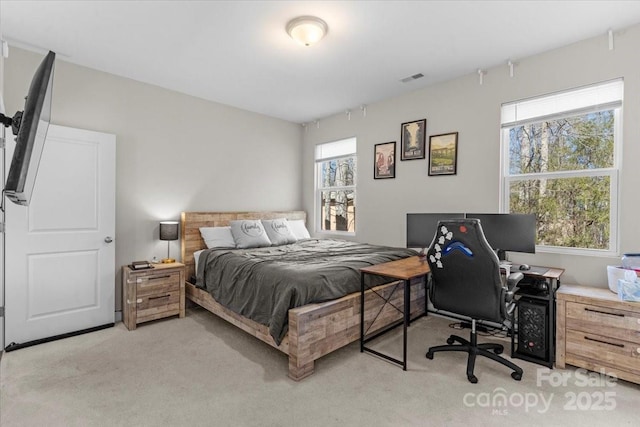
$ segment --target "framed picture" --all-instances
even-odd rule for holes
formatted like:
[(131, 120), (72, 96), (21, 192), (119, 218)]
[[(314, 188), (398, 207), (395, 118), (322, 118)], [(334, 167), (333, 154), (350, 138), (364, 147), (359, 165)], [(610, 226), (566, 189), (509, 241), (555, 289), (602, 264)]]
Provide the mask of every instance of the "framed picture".
[(401, 160), (425, 159), (425, 145), (426, 123), (426, 119), (418, 120), (401, 124)]
[(429, 143), (429, 164), (428, 175), (432, 176), (445, 175), (455, 175), (457, 172), (457, 154), (458, 132), (430, 136)]
[(391, 142), (376, 144), (374, 151), (374, 179), (395, 178), (395, 167), (396, 145), (396, 141)]

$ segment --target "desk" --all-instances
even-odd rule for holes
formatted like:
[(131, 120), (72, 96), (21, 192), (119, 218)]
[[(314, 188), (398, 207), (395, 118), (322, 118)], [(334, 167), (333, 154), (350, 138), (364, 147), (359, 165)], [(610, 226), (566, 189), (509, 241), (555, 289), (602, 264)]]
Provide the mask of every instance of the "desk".
[[(407, 328), (412, 320), (410, 309), (410, 288), (411, 280), (424, 277), (428, 274), (430, 270), (426, 259), (421, 259), (417, 256), (411, 257), (375, 265), (360, 269), (361, 275), (361, 296), (360, 319), (361, 332), (360, 335), (360, 352), (369, 352), (401, 366), (406, 371), (407, 364), (406, 360), (407, 350)], [(364, 313), (365, 297), (365, 291), (367, 287), (365, 283), (365, 279), (366, 275), (374, 275), (402, 281), (404, 285), (404, 305), (403, 310), (396, 309), (403, 313), (403, 318), (401, 322), (397, 322), (389, 327), (382, 330), (369, 337), (366, 337)], [(403, 323), (403, 359), (399, 360), (369, 348), (365, 347), (365, 343), (370, 341), (382, 335), (392, 329)], [(385, 300), (386, 305), (397, 288), (394, 288), (391, 294), (386, 298), (379, 296)], [(425, 312), (417, 316), (416, 318), (420, 317), (426, 313), (426, 304), (425, 307)]]
[(531, 266), (531, 271), (518, 269), (519, 265), (513, 265), (511, 272), (522, 272), (526, 279), (537, 281), (545, 286), (527, 285), (522, 285), (516, 293), (517, 303), (517, 330), (511, 334), (511, 357), (528, 361), (552, 368), (555, 356), (555, 293), (560, 285), (560, 277), (564, 273), (564, 269), (548, 267)]

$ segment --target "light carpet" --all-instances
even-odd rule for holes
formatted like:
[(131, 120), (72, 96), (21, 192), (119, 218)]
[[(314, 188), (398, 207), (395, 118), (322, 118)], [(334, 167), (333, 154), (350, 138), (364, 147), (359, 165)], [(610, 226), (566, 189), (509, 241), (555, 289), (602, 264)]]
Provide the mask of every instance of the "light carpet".
[[(475, 371), (480, 383), (471, 385), (466, 378), (466, 353), (438, 353), (432, 361), (425, 358), (426, 348), (442, 344), (453, 331), (465, 337), (469, 331), (455, 331), (449, 327), (450, 320), (431, 316), (415, 321), (409, 329), (408, 372), (370, 354), (360, 354), (358, 343), (354, 343), (318, 360), (313, 375), (297, 383), (287, 377), (288, 362), (285, 355), (202, 309), (191, 308), (184, 319), (166, 319), (140, 325), (135, 331), (127, 331), (122, 323), (108, 329), (7, 353), (0, 359), (0, 426), (440, 426), (504, 426), (637, 425), (640, 386), (622, 381), (605, 381), (605, 377), (574, 369), (553, 370), (515, 359), (525, 372), (521, 383), (511, 379), (509, 369), (485, 358), (478, 358)], [(375, 341), (374, 348), (400, 356), (402, 336), (400, 328)], [(480, 337), (481, 343), (496, 338)], [(508, 354), (508, 341), (502, 341)]]

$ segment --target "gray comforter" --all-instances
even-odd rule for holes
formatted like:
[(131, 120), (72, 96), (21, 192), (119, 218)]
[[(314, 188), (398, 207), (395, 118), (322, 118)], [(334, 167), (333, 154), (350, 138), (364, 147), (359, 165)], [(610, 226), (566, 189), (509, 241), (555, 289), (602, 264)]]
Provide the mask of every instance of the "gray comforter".
[[(202, 253), (199, 259), (196, 285), (206, 290), (221, 304), (235, 312), (269, 327), (269, 331), (278, 345), (287, 333), (288, 309), (296, 307), (335, 299), (360, 290), (360, 268), (416, 255), (415, 250), (378, 246), (334, 239), (305, 239), (293, 244), (273, 247), (250, 249), (209, 249)], [(385, 279), (377, 278), (370, 286), (383, 283)], [(376, 276), (366, 276), (374, 281)]]

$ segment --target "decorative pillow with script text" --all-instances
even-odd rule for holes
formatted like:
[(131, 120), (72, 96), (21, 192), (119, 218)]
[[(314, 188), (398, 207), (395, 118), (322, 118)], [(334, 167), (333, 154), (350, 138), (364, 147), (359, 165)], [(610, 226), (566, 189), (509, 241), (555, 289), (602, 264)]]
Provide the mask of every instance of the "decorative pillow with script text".
[(237, 248), (241, 249), (248, 248), (271, 246), (271, 242), (260, 220), (238, 220), (234, 221), (231, 221), (230, 225), (232, 234)]
[(292, 243), (294, 243), (298, 240), (289, 227), (287, 219), (283, 218), (270, 220), (261, 220), (269, 239), (273, 245), (282, 245)]

